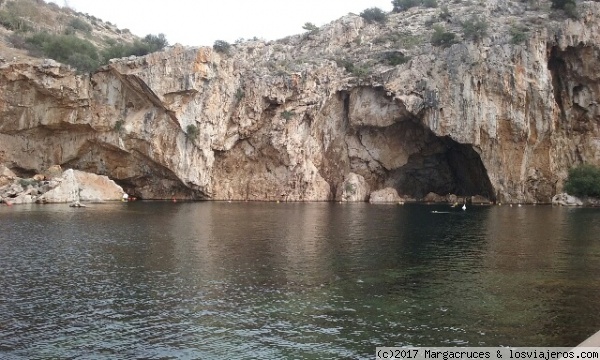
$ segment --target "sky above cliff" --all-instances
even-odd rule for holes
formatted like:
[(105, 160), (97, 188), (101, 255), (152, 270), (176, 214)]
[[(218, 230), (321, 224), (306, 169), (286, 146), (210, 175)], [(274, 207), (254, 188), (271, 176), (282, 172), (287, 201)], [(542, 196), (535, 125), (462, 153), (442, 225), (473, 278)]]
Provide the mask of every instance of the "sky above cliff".
[(301, 26), (310, 21), (319, 27), (351, 12), (358, 13), (367, 8), (376, 6), (388, 11), (392, 9), (391, 0), (307, 0), (297, 1), (275, 0), (148, 0), (141, 1), (137, 0), (50, 0), (61, 6), (67, 5), (79, 12), (86, 13), (117, 25), (121, 29), (127, 28), (139, 36), (164, 33), (171, 44), (178, 43), (191, 46), (212, 45), (216, 39), (232, 42), (239, 38), (249, 38), (256, 37), (272, 40), (304, 32)]

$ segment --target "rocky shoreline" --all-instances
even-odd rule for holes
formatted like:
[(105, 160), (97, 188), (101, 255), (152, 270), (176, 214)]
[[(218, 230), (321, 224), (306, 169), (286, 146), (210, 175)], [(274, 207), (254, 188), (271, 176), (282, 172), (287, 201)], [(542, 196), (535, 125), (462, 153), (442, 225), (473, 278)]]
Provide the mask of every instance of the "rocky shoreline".
[[(119, 201), (128, 197), (122, 187), (106, 176), (70, 169), (64, 170), (58, 165), (53, 166), (41, 173), (29, 178), (18, 177), (15, 173), (5, 166), (0, 164), (0, 202), (8, 205), (31, 204), (69, 203), (75, 207), (85, 207), (82, 202), (94, 202)], [(441, 195), (431, 192), (422, 198), (417, 199), (413, 197), (400, 195), (394, 188), (386, 188), (369, 193), (348, 185), (345, 190), (342, 202), (368, 202), (372, 204), (403, 204), (407, 203), (448, 204), (455, 205), (459, 204), (486, 205), (501, 205), (502, 203), (492, 201), (482, 196), (460, 196), (453, 194)], [(565, 193), (561, 193), (554, 196), (549, 204), (560, 206), (575, 206), (600, 207), (600, 199), (587, 197), (579, 198)], [(288, 202), (295, 202), (285, 198), (281, 201)]]
[(21, 178), (5, 166), (0, 166), (0, 202), (7, 205), (28, 204), (37, 203), (41, 204), (50, 203), (66, 203), (79, 204), (83, 202), (110, 201), (120, 201), (125, 193), (121, 187), (108, 177), (71, 169), (63, 171), (60, 166), (53, 166), (42, 173), (29, 178)]

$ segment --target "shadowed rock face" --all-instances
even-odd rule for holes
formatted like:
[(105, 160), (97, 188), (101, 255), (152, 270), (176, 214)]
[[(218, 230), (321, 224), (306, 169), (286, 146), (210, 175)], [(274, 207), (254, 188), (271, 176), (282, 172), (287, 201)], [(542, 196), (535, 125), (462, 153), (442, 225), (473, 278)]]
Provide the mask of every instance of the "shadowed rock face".
[[(569, 167), (582, 162), (600, 164), (600, 137), (598, 109), (600, 62), (600, 4), (586, 1), (580, 5), (581, 21), (544, 19), (548, 24), (532, 30), (525, 45), (510, 45), (507, 28), (515, 19), (493, 16), (501, 7), (499, 1), (488, 1), (481, 13), (489, 18), (492, 35), (479, 43), (465, 42), (446, 48), (434, 48), (426, 41), (402, 52), (412, 60), (398, 66), (371, 62), (392, 45), (375, 41), (402, 26), (402, 15), (393, 16), (387, 25), (370, 25), (352, 14), (328, 25), (315, 34), (293, 37), (274, 43), (249, 42), (235, 46), (230, 55), (219, 54), (208, 48), (173, 47), (144, 57), (116, 60), (92, 75), (79, 76), (52, 60), (35, 63), (6, 63), (0, 66), (0, 161), (20, 175), (31, 175), (55, 164), (108, 176), (130, 193), (141, 198), (171, 198), (231, 200), (325, 200), (366, 201), (370, 192), (392, 187), (403, 197), (421, 198), (430, 192), (463, 196), (478, 195), (506, 202), (547, 202), (561, 189)], [(345, 54), (357, 65), (371, 64), (369, 75), (357, 77), (337, 65), (331, 54)], [(419, 22), (431, 14), (414, 12), (413, 33), (429, 34)], [(462, 8), (449, 1), (453, 16), (460, 17)], [(195, 136), (186, 134), (191, 125), (198, 130)]]
[(418, 153), (411, 157), (406, 165), (392, 173), (388, 182), (393, 187), (399, 189), (401, 193), (417, 198), (422, 198), (430, 192), (443, 195), (454, 194), (461, 196), (469, 196), (480, 195), (495, 202), (496, 196), (480, 157), (478, 153), (469, 145), (460, 144), (447, 137), (443, 138), (434, 138), (433, 146), (438, 150), (434, 153)]

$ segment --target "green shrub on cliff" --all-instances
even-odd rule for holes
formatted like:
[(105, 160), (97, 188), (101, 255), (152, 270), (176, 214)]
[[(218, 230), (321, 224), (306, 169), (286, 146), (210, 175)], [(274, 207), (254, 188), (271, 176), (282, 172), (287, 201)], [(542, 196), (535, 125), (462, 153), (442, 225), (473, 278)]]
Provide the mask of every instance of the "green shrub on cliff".
[(574, 3), (576, 1), (572, 0), (551, 0), (551, 7), (555, 9), (564, 9), (565, 6), (570, 3)]
[(461, 23), (464, 38), (477, 42), (487, 35), (488, 23), (484, 19), (479, 17), (475, 15), (473, 15), (468, 19)]
[(596, 197), (600, 197), (600, 168), (590, 165), (580, 165), (580, 166), (570, 169), (569, 174), (564, 189), (569, 194), (581, 197), (583, 196)]
[(575, 2), (565, 5), (564, 10), (568, 17), (575, 19), (579, 18), (579, 13), (577, 9)]
[(572, 18), (576, 18), (579, 16), (578, 13), (575, 0), (551, 0), (552, 8), (555, 9), (560, 9), (564, 10), (567, 15)]
[(152, 52), (153, 51), (157, 51), (162, 49), (168, 45), (168, 41), (163, 33), (161, 33), (157, 35), (150, 34), (146, 35), (142, 40), (142, 42), (148, 45)]
[(115, 123), (114, 127), (114, 131), (118, 132), (120, 134), (124, 127), (124, 120), (117, 120)]
[(452, 16), (447, 6), (445, 5), (443, 6), (442, 6), (440, 10), (439, 17), (440, 19), (446, 21), (450, 20)]
[(528, 34), (527, 36), (528, 29), (525, 27), (516, 25), (512, 25), (509, 31), (509, 32), (511, 36), (511, 43), (516, 45), (519, 44), (523, 43), (527, 40)]
[(102, 51), (102, 57), (105, 63), (110, 59), (127, 57), (132, 55), (139, 56), (143, 56), (153, 52), (159, 51), (169, 44), (165, 36), (163, 33), (157, 35), (149, 34), (140, 40), (136, 40), (132, 43), (115, 43)]
[(422, 5), (426, 8), (437, 8), (438, 6), (437, 0), (422, 0)]
[(411, 58), (410, 56), (406, 56), (405, 54), (401, 52), (396, 51), (394, 52), (388, 52), (384, 54), (383, 55), (384, 60), (391, 66), (395, 66), (407, 63)]
[(319, 29), (317, 26), (310, 22), (306, 22), (302, 28), (312, 34), (317, 33)]
[(402, 12), (419, 5), (420, 1), (418, 0), (393, 0), (392, 3), (394, 12)]
[(213, 45), (213, 49), (219, 53), (228, 54), (231, 47), (231, 46), (227, 41), (221, 40), (216, 40)]
[(422, 6), (426, 8), (437, 8), (438, 4), (437, 0), (392, 0), (393, 12), (402, 12), (414, 7), (418, 6)]
[(96, 46), (87, 40), (79, 38), (73, 35), (58, 35), (42, 32), (33, 35), (26, 39), (29, 51), (34, 54), (40, 54), (44, 56), (72, 66), (83, 72), (93, 71), (100, 66), (101, 62)]
[(192, 124), (191, 124), (186, 127), (186, 133), (187, 137), (193, 140), (196, 139), (199, 134), (199, 130), (196, 125)]
[(288, 110), (284, 110), (281, 114), (282, 118), (286, 119), (284, 120), (288, 120), (293, 119), (291, 118), (297, 114), (293, 111)]
[(126, 29), (120, 30), (108, 22), (104, 23), (102, 20), (90, 15), (76, 12), (66, 6), (62, 8), (54, 3), (47, 3), (42, 0), (18, 0), (12, 1), (0, 0), (0, 27), (13, 32), (0, 34), (0, 38), (4, 38), (17, 48), (28, 50), (30, 56), (50, 58), (76, 68), (80, 72), (90, 72), (107, 63), (109, 59), (125, 57), (132, 55), (140, 56), (163, 49), (168, 43), (164, 34), (154, 35), (150, 34), (142, 38), (131, 36), (122, 36), (130, 32)]
[(370, 72), (370, 69), (365, 65), (356, 64), (350, 60), (348, 59), (336, 59), (336, 62), (338, 66), (342, 67), (347, 71), (353, 75), (360, 78), (366, 77)]
[(242, 88), (238, 88), (236, 91), (236, 93), (234, 95), (237, 102), (240, 102), (245, 96), (245, 92)]
[(375, 7), (371, 8), (369, 8), (360, 13), (360, 16), (365, 19), (368, 23), (375, 23), (373, 22), (381, 23), (385, 23), (387, 20), (387, 14), (382, 9)]
[(83, 20), (79, 18), (73, 18), (69, 23), (69, 28), (73, 29), (74, 30), (78, 30), (88, 34), (92, 32), (93, 28), (91, 28), (93, 27)]
[(65, 35), (60, 35), (43, 32), (38, 32), (28, 37), (14, 36), (10, 39), (16, 47), (26, 48), (31, 55), (47, 57), (71, 66), (75, 68), (80, 72), (90, 72), (95, 70), (102, 65), (107, 63), (109, 59), (131, 56), (129, 55), (142, 56), (160, 50), (168, 44), (163, 34), (156, 35), (148, 35), (141, 40), (137, 40), (132, 43), (117, 43), (109, 46), (100, 52), (96, 46), (88, 40), (77, 37), (73, 34)]
[(27, 179), (23, 178), (19, 180), (19, 185), (20, 183), (21, 187), (25, 189), (30, 186), (35, 186), (39, 184), (40, 183), (32, 178)]
[(434, 33), (432, 34), (431, 41), (432, 45), (437, 46), (448, 47), (457, 42), (455, 33), (445, 31), (444, 27), (437, 25), (439, 26), (434, 26)]

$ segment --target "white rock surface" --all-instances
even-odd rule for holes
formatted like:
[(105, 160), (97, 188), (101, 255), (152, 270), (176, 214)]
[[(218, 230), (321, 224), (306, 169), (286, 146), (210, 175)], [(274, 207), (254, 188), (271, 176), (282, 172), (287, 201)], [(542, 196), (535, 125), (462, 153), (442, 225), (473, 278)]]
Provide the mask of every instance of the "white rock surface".
[(372, 192), (370, 195), (369, 202), (374, 204), (383, 203), (397, 203), (402, 201), (397, 192), (394, 188), (387, 188)]
[(365, 180), (363, 176), (353, 173), (349, 173), (344, 181), (343, 186), (342, 201), (353, 202), (364, 202), (368, 200), (369, 196), (369, 185)]
[(555, 195), (552, 199), (552, 205), (573, 206), (583, 206), (583, 201), (580, 199), (574, 196), (572, 196), (566, 193), (562, 193)]
[(68, 169), (63, 174), (58, 186), (39, 197), (38, 201), (48, 203), (67, 203), (87, 201), (116, 201), (121, 200), (124, 193), (123, 189), (113, 181), (104, 176)]

